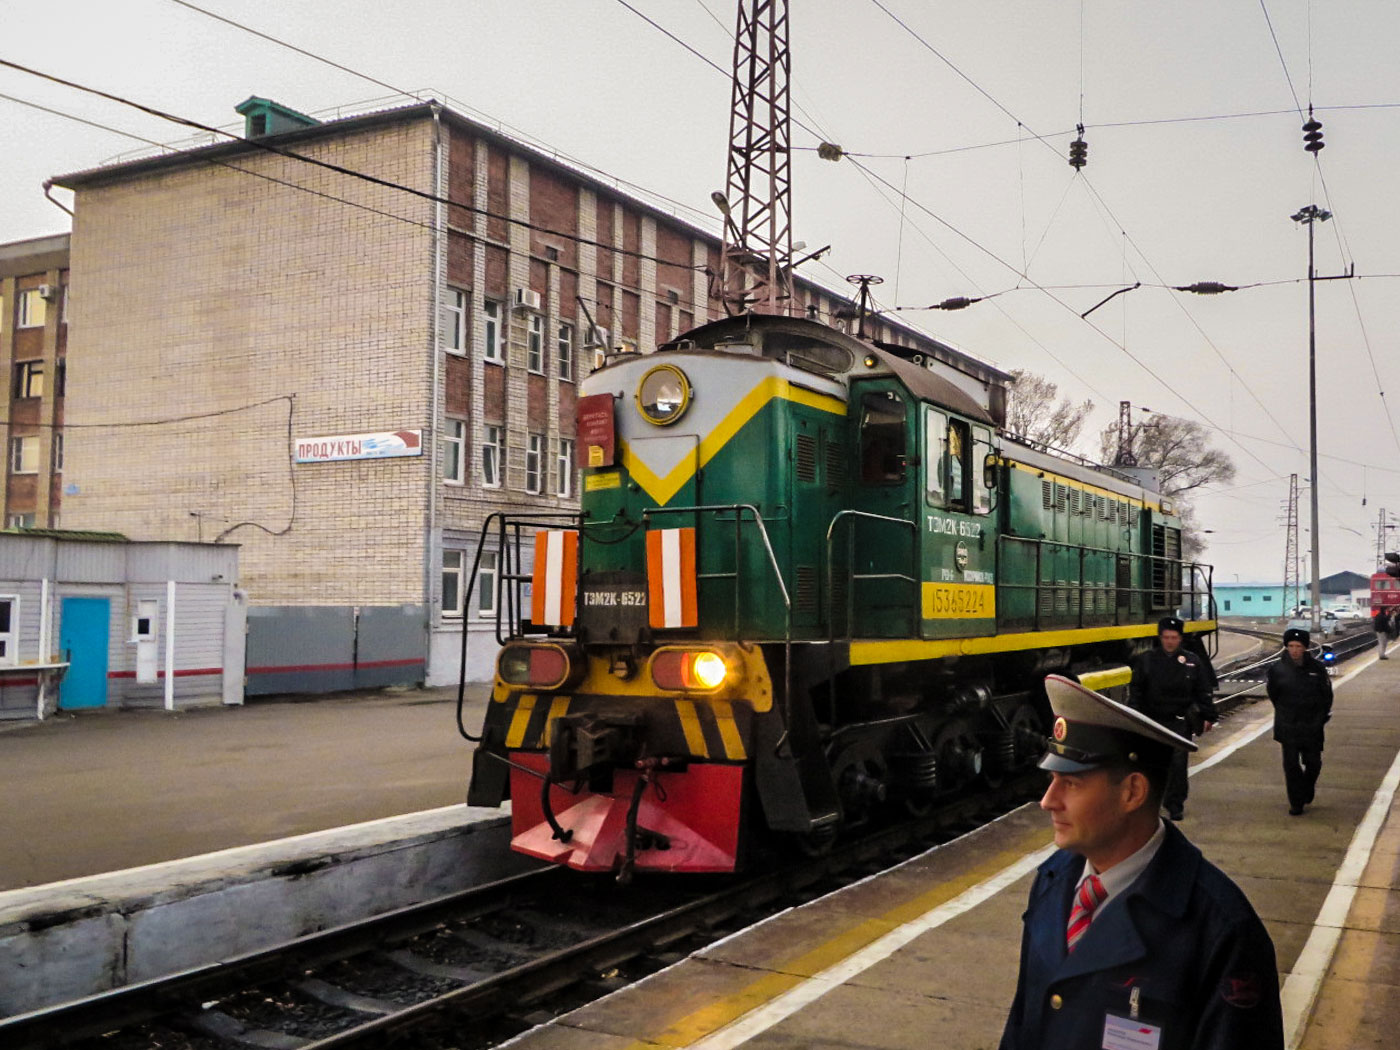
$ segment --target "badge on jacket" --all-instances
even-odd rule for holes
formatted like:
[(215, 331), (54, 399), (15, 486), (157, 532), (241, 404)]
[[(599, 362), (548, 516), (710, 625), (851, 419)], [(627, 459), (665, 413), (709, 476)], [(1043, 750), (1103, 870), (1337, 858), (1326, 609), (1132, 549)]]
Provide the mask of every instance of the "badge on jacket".
[(1103, 1050), (1157, 1050), (1160, 1044), (1162, 1031), (1161, 1027), (1109, 1014), (1105, 1018), (1102, 1046)]

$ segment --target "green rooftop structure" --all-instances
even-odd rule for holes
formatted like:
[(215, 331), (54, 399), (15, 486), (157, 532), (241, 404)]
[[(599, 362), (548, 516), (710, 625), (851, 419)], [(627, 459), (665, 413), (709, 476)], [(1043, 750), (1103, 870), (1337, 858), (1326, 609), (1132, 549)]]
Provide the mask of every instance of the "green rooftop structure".
[(245, 138), (252, 138), (289, 132), (319, 125), (321, 121), (265, 98), (252, 96), (235, 107), (237, 112), (245, 117)]

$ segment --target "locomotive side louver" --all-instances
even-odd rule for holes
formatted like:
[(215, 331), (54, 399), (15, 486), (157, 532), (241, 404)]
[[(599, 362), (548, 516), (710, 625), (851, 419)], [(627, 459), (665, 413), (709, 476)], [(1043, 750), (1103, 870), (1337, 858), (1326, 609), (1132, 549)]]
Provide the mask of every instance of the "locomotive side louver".
[(812, 483), (817, 480), (817, 448), (815, 438), (809, 434), (800, 433), (796, 435), (795, 448), (795, 472), (796, 478), (799, 482)]

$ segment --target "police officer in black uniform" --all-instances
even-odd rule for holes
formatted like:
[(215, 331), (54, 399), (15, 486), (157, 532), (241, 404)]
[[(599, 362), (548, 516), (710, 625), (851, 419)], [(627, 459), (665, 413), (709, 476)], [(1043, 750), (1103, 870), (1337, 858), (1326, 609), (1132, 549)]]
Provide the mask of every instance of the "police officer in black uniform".
[(1067, 679), (1052, 675), (1045, 684), (1055, 718), (1053, 737), (1041, 765), (1053, 778), (1040, 805), (1051, 816), (1058, 851), (1038, 869), (1025, 914), (1017, 989), (1000, 1044), (1001, 1050), (1082, 1050), (1086, 1048), (1181, 1050), (1282, 1050), (1284, 1041), (1276, 958), (1269, 934), (1241, 890), (1159, 813), (1171, 753), (1194, 750), (1194, 745), (1140, 714)]
[(1281, 744), (1286, 788), (1290, 815), (1302, 815), (1305, 806), (1312, 803), (1317, 779), (1321, 770), (1325, 723), (1329, 720), (1333, 701), (1332, 684), (1326, 668), (1307, 651), (1310, 643), (1309, 631), (1289, 628), (1284, 634), (1285, 652), (1269, 669), (1266, 686), (1268, 696), (1275, 709), (1274, 739)]
[[(1129, 690), (1129, 704), (1174, 733), (1187, 739), (1211, 728), (1218, 717), (1211, 693), (1213, 674), (1199, 656), (1182, 647), (1184, 624), (1179, 618), (1168, 616), (1158, 624), (1158, 646), (1139, 654), (1132, 663), (1132, 678)], [(1172, 754), (1170, 773), (1163, 800), (1170, 819), (1178, 821), (1184, 818), (1184, 804), (1188, 795), (1187, 759), (1184, 750)]]

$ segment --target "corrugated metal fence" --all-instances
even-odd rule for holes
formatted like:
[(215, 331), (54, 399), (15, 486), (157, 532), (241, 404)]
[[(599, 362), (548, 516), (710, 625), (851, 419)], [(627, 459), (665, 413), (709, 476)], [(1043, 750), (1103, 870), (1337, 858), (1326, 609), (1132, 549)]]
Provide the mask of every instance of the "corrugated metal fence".
[(372, 606), (248, 607), (247, 696), (289, 693), (316, 693), (403, 684), (412, 686), (424, 682), (428, 639), (426, 609), (422, 605)]

